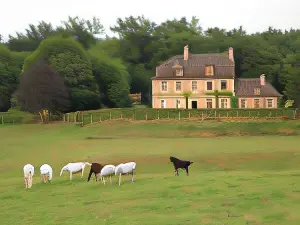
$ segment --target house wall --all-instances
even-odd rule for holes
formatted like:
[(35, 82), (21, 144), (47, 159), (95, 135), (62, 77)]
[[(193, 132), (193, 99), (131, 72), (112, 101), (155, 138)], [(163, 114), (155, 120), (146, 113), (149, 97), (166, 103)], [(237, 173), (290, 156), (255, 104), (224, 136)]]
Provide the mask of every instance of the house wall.
[[(185, 109), (186, 107), (186, 100), (184, 97), (180, 97), (162, 96), (158, 96), (156, 97), (152, 97), (152, 102), (153, 108), (161, 108), (161, 101), (162, 99), (166, 101), (166, 108), (176, 108), (176, 100), (179, 99), (180, 101), (180, 106), (179, 108)], [(202, 97), (190, 97), (188, 100), (188, 108), (192, 108), (192, 101), (197, 101), (197, 108), (206, 108), (207, 106), (206, 99), (212, 99), (212, 107), (215, 108), (216, 106), (216, 101), (214, 96), (204, 96)], [(229, 98), (229, 102), (230, 104), (230, 100)]]
[(254, 99), (259, 99), (259, 108), (268, 108), (267, 105), (267, 99), (273, 99), (273, 107), (271, 108), (278, 108), (278, 101), (277, 97), (256, 97), (258, 98), (254, 97), (246, 98), (240, 97), (238, 100), (239, 108), (241, 108), (241, 103), (242, 99), (245, 99), (246, 101), (246, 108), (254, 108)]
[[(152, 108), (161, 108), (161, 99), (164, 99), (166, 102), (166, 108), (176, 108), (176, 99), (180, 99), (180, 108), (185, 108), (185, 98), (183, 97), (183, 93), (188, 91), (192, 92), (192, 96), (188, 99), (188, 108), (192, 108), (192, 101), (197, 101), (197, 108), (207, 108), (206, 99), (212, 99), (212, 104), (214, 109), (216, 106), (216, 102), (215, 97), (211, 95), (208, 95), (205, 93), (212, 92), (215, 90), (221, 91), (234, 92), (233, 86), (234, 88), (233, 79), (207, 79), (203, 80), (197, 80), (197, 91), (192, 91), (192, 85), (192, 80), (152, 80)], [(211, 91), (206, 90), (206, 81), (212, 81), (213, 90)], [(227, 90), (221, 90), (221, 80), (227, 80)], [(167, 91), (162, 91), (162, 81), (167, 81)], [(181, 81), (181, 91), (176, 91), (176, 81)], [(222, 98), (227, 98), (228, 108), (230, 108), (230, 97), (221, 96)], [(221, 97), (219, 99), (219, 108), (221, 105)]]
[[(174, 96), (174, 95), (178, 96), (182, 96), (182, 92), (192, 91), (192, 80), (156, 80), (152, 80), (152, 95), (155, 96)], [(212, 81), (213, 83), (213, 90), (216, 90), (221, 91), (221, 84), (221, 80), (226, 80), (227, 82), (227, 89), (222, 91), (227, 91), (234, 92), (233, 79), (206, 79), (204, 80), (194, 80), (197, 81), (197, 87), (198, 87), (197, 91), (193, 91), (193, 96), (201, 96), (205, 95), (205, 92), (211, 92), (206, 90), (206, 82), (208, 81)], [(162, 91), (161, 88), (162, 84), (160, 84), (164, 81), (166, 81), (168, 86), (167, 91)], [(176, 82), (178, 81), (182, 82), (181, 83), (181, 87), (182, 87), (181, 91), (176, 91)]]

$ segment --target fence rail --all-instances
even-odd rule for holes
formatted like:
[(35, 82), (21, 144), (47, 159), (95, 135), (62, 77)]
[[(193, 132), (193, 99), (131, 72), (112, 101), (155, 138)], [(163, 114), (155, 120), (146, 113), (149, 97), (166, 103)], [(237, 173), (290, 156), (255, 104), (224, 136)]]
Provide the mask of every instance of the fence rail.
[[(31, 114), (13, 113), (6, 112), (4, 113), (0, 113), (0, 125), (3, 124), (20, 124), (29, 123), (33, 124), (36, 123), (41, 123), (42, 121), (40, 115), (36, 114)], [(52, 113), (49, 117), (49, 121), (51, 122), (58, 121), (62, 121), (63, 115), (52, 115)]]
[(154, 109), (150, 108), (144, 109), (134, 109), (131, 108), (127, 109), (107, 109), (95, 111), (90, 111), (70, 113), (64, 115), (64, 122), (72, 122), (80, 124), (83, 126), (91, 124), (98, 123), (109, 120), (160, 120), (164, 119), (177, 120), (204, 120), (227, 119), (277, 119), (281, 118), (292, 119), (296, 119), (297, 115), (297, 109), (213, 109), (209, 110), (205, 109), (204, 110), (200, 109), (194, 110), (196, 109)]
[[(186, 109), (164, 109), (142, 108), (125, 108), (121, 109), (107, 109), (91, 111), (80, 111), (59, 115), (51, 115), (50, 122), (57, 121), (61, 121), (79, 124), (83, 126), (110, 120), (164, 120), (168, 119), (173, 120), (203, 120), (226, 119), (276, 119), (280, 118), (293, 119), (299, 118), (299, 111), (296, 109)], [(10, 124), (33, 123), (39, 123), (41, 120), (39, 115), (33, 115), (29, 117), (26, 117), (19, 114), (9, 113), (0, 113), (0, 124)]]

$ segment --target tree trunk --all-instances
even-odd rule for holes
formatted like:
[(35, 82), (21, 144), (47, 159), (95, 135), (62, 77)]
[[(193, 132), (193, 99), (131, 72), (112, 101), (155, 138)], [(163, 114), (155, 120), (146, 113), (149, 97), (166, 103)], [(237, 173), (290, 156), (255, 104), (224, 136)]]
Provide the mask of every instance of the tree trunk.
[(188, 97), (186, 97), (186, 109), (188, 109)]

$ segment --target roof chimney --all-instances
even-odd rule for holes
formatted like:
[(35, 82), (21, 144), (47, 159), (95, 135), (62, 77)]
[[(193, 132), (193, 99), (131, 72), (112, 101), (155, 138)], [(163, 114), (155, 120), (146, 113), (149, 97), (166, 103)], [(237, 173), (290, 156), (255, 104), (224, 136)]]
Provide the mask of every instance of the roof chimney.
[(229, 59), (232, 61), (234, 61), (234, 56), (233, 49), (231, 46), (229, 49)]
[(260, 85), (263, 86), (265, 85), (265, 74), (261, 74), (263, 75), (260, 75)]
[(188, 60), (188, 56), (189, 52), (188, 49), (188, 45), (184, 46), (184, 60)]

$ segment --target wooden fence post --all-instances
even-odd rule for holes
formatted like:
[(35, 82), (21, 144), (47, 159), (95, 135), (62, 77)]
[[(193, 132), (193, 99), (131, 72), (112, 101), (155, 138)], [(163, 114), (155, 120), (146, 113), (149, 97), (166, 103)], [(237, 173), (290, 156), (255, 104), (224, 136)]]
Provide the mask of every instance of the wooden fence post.
[(81, 121), (83, 126), (84, 122), (84, 114), (83, 110), (81, 114), (82, 120), (83, 121)]
[(179, 110), (179, 116), (178, 114), (179, 118), (179, 121), (181, 119), (180, 115), (181, 117), (180, 112)]
[(123, 116), (121, 111), (120, 118), (123, 119)]
[(296, 108), (293, 112), (293, 119), (296, 119), (297, 114), (297, 110)]
[(4, 116), (2, 114), (1, 122), (2, 120), (2, 124), (4, 124)]
[(157, 119), (159, 119), (159, 109), (157, 112)]
[(67, 117), (67, 121), (68, 123), (70, 118), (68, 117), (70, 117), (68, 112)]
[(112, 117), (111, 112), (110, 111), (110, 121)]
[(215, 110), (215, 120), (217, 117), (217, 110)]
[(90, 116), (90, 123), (93, 123), (93, 117), (91, 113)]
[(147, 117), (147, 111), (145, 116), (146, 122), (148, 118)]
[(63, 114), (63, 122), (65, 122), (65, 114)]
[(132, 119), (135, 120), (135, 112), (133, 110), (133, 114)]
[(204, 119), (204, 113), (202, 111), (202, 122)]

